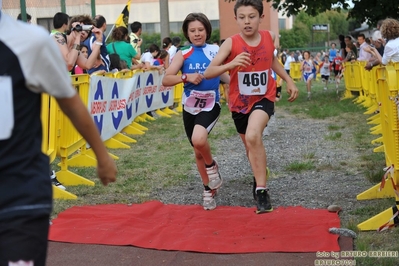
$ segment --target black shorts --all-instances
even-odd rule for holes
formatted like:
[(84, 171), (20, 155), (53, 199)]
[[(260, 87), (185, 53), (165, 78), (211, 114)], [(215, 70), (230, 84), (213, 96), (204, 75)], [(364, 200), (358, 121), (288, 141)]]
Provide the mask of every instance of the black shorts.
[(265, 98), (263, 98), (263, 99), (256, 103), (255, 103), (250, 112), (246, 114), (234, 112), (232, 112), (232, 117), (234, 121), (236, 128), (237, 132), (240, 134), (245, 134), (248, 124), (249, 117), (254, 110), (262, 110), (264, 111), (268, 114), (269, 118), (269, 120), (274, 113), (275, 107), (275, 103)]
[(186, 112), (183, 107), (183, 121), (186, 134), (189, 140), (191, 145), (193, 146), (192, 141), (192, 136), (195, 125), (200, 125), (207, 129), (208, 133), (208, 135), (215, 125), (220, 115), (221, 109), (221, 107), (219, 103), (215, 103), (215, 105), (211, 111), (207, 111), (207, 112), (204, 111), (197, 114), (198, 115), (193, 115), (187, 112)]
[(329, 80), (329, 77), (331, 76), (327, 75), (321, 75), (321, 79), (324, 80)]
[(42, 214), (37, 216), (24, 216), (20, 215), (12, 218), (0, 218), (0, 266), (7, 265), (9, 261), (15, 262), (20, 260), (27, 261), (34, 261), (34, 266), (44, 266), (46, 262), (47, 249), (49, 226), (49, 215)]
[(341, 70), (334, 70), (334, 71), (335, 76), (339, 76), (337, 75), (341, 74)]

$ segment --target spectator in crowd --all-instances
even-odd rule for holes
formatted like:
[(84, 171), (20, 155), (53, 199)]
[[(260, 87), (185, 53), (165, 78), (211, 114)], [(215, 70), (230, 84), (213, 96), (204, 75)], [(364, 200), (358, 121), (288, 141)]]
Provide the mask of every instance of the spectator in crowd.
[(342, 58), (345, 58), (347, 54), (346, 53), (346, 49), (345, 51), (346, 45), (344, 34), (343, 36), (342, 34), (338, 36), (340, 44), (340, 54)]
[[(128, 30), (125, 26), (120, 26), (113, 29), (111, 37), (113, 41), (106, 46), (109, 55), (114, 54), (119, 55), (120, 59), (125, 62), (127, 69), (131, 69), (134, 64), (133, 59), (140, 59), (141, 54), (134, 49), (131, 44), (127, 42), (128, 36)], [(141, 48), (138, 45), (137, 48)]]
[(380, 29), (382, 38), (381, 40), (383, 43), (383, 39), (387, 39), (386, 40), (383, 56), (382, 57), (375, 47), (371, 47), (367, 51), (371, 54), (377, 58), (377, 62), (385, 65), (391, 62), (399, 62), (399, 20), (388, 18), (383, 21)]
[(285, 63), (287, 59), (287, 54), (284, 52), (283, 51), (280, 55), (280, 61), (284, 68)]
[[(71, 23), (71, 31), (69, 35), (64, 34), (68, 28), (69, 17), (66, 13), (59, 12), (54, 15), (53, 20), (53, 25), (54, 29), (51, 33), (52, 38), (56, 42), (59, 49), (60, 50), (69, 71), (70, 71), (77, 65), (84, 69), (89, 69), (93, 67), (97, 62), (98, 64), (97, 58), (100, 52), (100, 46), (94, 45), (92, 54), (87, 58), (80, 54), (80, 47), (82, 35), (81, 32), (83, 30), (76, 30), (83, 25), (78, 21)], [(98, 29), (93, 27), (92, 31), (98, 42), (102, 42), (102, 32)]]
[(373, 33), (372, 36), (372, 41), (373, 45), (375, 45), (374, 42), (375, 42), (382, 38), (380, 28), (382, 24), (383, 20), (380, 20), (377, 22), (376, 29)]
[(169, 49), (172, 45), (172, 39), (169, 37), (165, 37), (162, 41), (162, 49), (163, 49), (167, 51), (169, 50)]
[(337, 53), (336, 45), (335, 43), (331, 43), (330, 46), (331, 47), (328, 52), (329, 57), (329, 61), (332, 62), (334, 61), (332, 60), (336, 57)]
[[(30, 14), (26, 13), (26, 22), (29, 24), (31, 24), (32, 16)], [(21, 12), (17, 17), (17, 20), (23, 21)]]
[(288, 75), (290, 75), (290, 71), (291, 65), (292, 62), (296, 62), (295, 57), (294, 58), (295, 54), (293, 51), (291, 52), (290, 53), (286, 59), (286, 60), (284, 64), (284, 68)]
[[(91, 36), (87, 40), (83, 41), (88, 48), (89, 59), (93, 52), (97, 51), (98, 47), (100, 47), (100, 56), (101, 62), (88, 69), (87, 73), (91, 74), (95, 72), (100, 71), (108, 72), (109, 70), (110, 62), (108, 54), (106, 47), (106, 43), (105, 41), (106, 37), (104, 33), (105, 33), (106, 29), (106, 22), (105, 18), (101, 15), (96, 15), (95, 19), (95, 28), (99, 29), (100, 33), (93, 29)], [(102, 35), (102, 37), (99, 36)]]
[(320, 52), (317, 52), (314, 58), (314, 61), (317, 62), (318, 66), (321, 62), (323, 62), (324, 57), (323, 59), (322, 56)]
[[(79, 22), (79, 24), (83, 26), (83, 25), (94, 26), (94, 22), (90, 15), (77, 15), (70, 18), (69, 23), (69, 32), (71, 32), (73, 27), (72, 26), (75, 22)], [(83, 30), (83, 28), (80, 32), (81, 36), (81, 43), (88, 39), (92, 32), (91, 30)]]
[(57, 46), (45, 30), (41, 27), (17, 21), (2, 12), (0, 0), (0, 59), (7, 64), (0, 64), (0, 91), (1, 97), (10, 97), (9, 101), (3, 101), (4, 105), (0, 107), (1, 112), (0, 149), (0, 174), (1, 178), (0, 197), (0, 265), (29, 265), (42, 266), (46, 264), (46, 258), (48, 242), (49, 220), (52, 209), (52, 188), (49, 176), (49, 158), (42, 152), (41, 93), (47, 93), (55, 97), (61, 110), (66, 114), (78, 131), (88, 142), (95, 154), (98, 163), (97, 174), (104, 186), (115, 181), (117, 169), (114, 162), (110, 157), (100, 137), (99, 132), (85, 106), (76, 91), (72, 86), (66, 65), (62, 63), (63, 58)]
[[(366, 70), (370, 70), (375, 66), (381, 63), (378, 57), (372, 53), (371, 52), (371, 48), (372, 50), (373, 46), (370, 46), (365, 48), (365, 51), (371, 53), (372, 56), (371, 57), (367, 63), (365, 67)], [(383, 56), (385, 48), (384, 44), (383, 46), (384, 41), (381, 36), (381, 38), (375, 41), (373, 41), (374, 45), (374, 47), (378, 52), (381, 55), (379, 56)]]
[[(155, 44), (151, 44), (149, 47), (147, 52), (143, 53), (141, 57), (141, 61), (143, 64), (145, 69), (150, 69), (154, 64), (154, 58), (157, 57), (159, 52), (160, 52), (160, 48)], [(158, 67), (160, 67), (159, 65)]]
[(163, 65), (166, 70), (169, 66), (169, 54), (167, 50), (162, 49), (154, 60), (154, 66), (161, 66)]
[(343, 62), (352, 62), (357, 60), (357, 48), (352, 42), (348, 42), (346, 43), (346, 47), (345, 49), (347, 54), (346, 58), (344, 58)]
[[(135, 21), (130, 25), (131, 31), (131, 32), (129, 36), (130, 42), (130, 43), (133, 47), (138, 53), (142, 54), (141, 47), (143, 40), (141, 37), (142, 33), (142, 25), (140, 22), (136, 21)], [(141, 65), (142, 62), (138, 59), (139, 60), (135, 59), (133, 61), (135, 65)]]
[(172, 46), (168, 49), (170, 63), (171, 63), (173, 58), (177, 52), (180, 48), (181, 42), (181, 38), (177, 36), (176, 36), (172, 38)]
[(365, 51), (364, 49), (369, 46), (366, 42), (366, 39), (364, 34), (359, 34), (357, 38), (357, 39), (359, 46), (359, 52), (357, 60), (360, 61), (367, 61), (370, 59), (371, 55), (371, 54)]
[[(184, 35), (191, 45), (184, 48), (176, 54), (171, 64), (166, 72), (162, 82), (164, 86), (173, 86), (182, 82), (184, 83), (183, 101), (184, 108), (183, 113), (183, 121), (186, 134), (189, 141), (194, 150), (196, 164), (204, 187), (203, 198), (203, 208), (206, 210), (212, 210), (216, 208), (216, 202), (214, 198), (218, 189), (222, 184), (222, 179), (219, 173), (218, 165), (213, 158), (208, 140), (208, 135), (217, 122), (221, 110), (219, 89), (220, 77), (205, 79), (203, 74), (212, 59), (219, 51), (219, 46), (205, 43), (210, 39), (212, 31), (211, 23), (205, 15), (201, 13), (191, 13), (186, 16), (182, 28)], [(228, 84), (229, 78), (225, 72), (222, 76)]]
[[(83, 68), (78, 65), (74, 65), (76, 66), (74, 67), (71, 74), (73, 75), (78, 74), (87, 74), (87, 70)], [(81, 43), (80, 46), (80, 54), (81, 54), (86, 58), (88, 58), (88, 47), (83, 43)]]

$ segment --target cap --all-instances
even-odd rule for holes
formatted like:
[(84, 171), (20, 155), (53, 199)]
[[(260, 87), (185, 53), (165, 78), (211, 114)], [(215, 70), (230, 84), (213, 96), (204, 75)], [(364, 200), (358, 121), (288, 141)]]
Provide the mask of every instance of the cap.
[(375, 41), (379, 41), (377, 40), (382, 38), (381, 32), (378, 30), (374, 31), (374, 32), (372, 36), (372, 40)]

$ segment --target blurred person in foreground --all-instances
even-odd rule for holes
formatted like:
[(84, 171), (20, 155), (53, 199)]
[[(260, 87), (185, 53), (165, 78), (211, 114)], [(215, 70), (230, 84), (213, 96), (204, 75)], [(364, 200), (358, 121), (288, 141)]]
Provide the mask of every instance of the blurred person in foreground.
[(0, 208), (0, 265), (24, 265), (45, 266), (46, 260), (50, 214), (52, 210), (52, 186), (48, 175), (49, 171), (49, 159), (42, 151), (41, 98), (41, 93), (47, 93), (55, 97), (61, 109), (70, 119), (76, 128), (92, 147), (98, 162), (97, 173), (104, 186), (116, 180), (116, 167), (114, 161), (110, 158), (90, 115), (73, 87), (61, 54), (55, 43), (44, 29), (40, 27), (17, 21), (5, 14), (0, 11), (0, 58), (8, 64), (0, 64)]

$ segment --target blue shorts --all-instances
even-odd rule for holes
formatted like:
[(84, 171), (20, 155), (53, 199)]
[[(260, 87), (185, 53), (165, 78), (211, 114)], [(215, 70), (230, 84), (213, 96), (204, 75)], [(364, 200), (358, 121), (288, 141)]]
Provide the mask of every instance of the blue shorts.
[(314, 78), (314, 74), (312, 73), (303, 73), (303, 78), (306, 83), (308, 80), (310, 80)]

